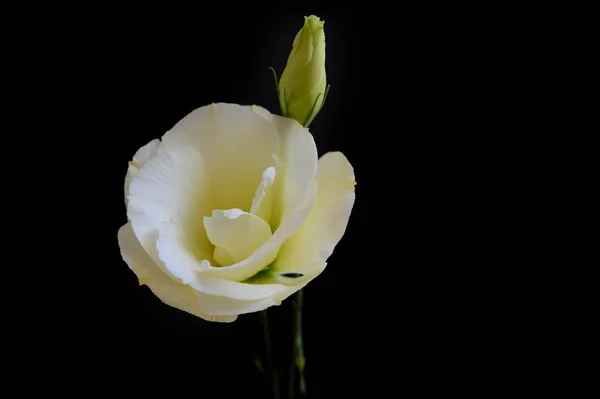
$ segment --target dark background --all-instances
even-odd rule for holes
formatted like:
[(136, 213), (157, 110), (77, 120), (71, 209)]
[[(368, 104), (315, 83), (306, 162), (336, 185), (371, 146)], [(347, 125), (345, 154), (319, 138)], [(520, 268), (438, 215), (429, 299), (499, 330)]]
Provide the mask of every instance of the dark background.
[[(488, 176), (473, 174), (495, 143), (483, 142), (481, 128), (495, 133), (503, 120), (497, 115), (482, 122), (490, 107), (486, 94), (502, 84), (503, 75), (486, 71), (504, 61), (486, 49), (496, 48), (493, 36), (480, 35), (489, 15), (483, 11), (480, 19), (467, 18), (458, 7), (414, 6), (393, 3), (333, 4), (304, 2), (291, 4), (214, 3), (184, 7), (144, 6), (136, 10), (101, 5), (81, 9), (52, 7), (52, 19), (37, 8), (36, 17), (47, 23), (30, 35), (31, 46), (17, 45), (15, 59), (23, 60), (22, 79), (9, 74), (17, 87), (28, 78), (38, 82), (32, 104), (16, 132), (28, 140), (33, 123), (38, 123), (36, 147), (45, 156), (37, 182), (55, 184), (30, 198), (42, 198), (45, 225), (35, 233), (40, 246), (35, 272), (41, 298), (18, 317), (33, 323), (26, 342), (38, 349), (22, 358), (24, 372), (50, 370), (58, 375), (45, 388), (86, 393), (215, 397), (270, 397), (268, 379), (254, 365), (255, 352), (261, 357), (264, 349), (258, 314), (243, 315), (233, 324), (209, 323), (163, 304), (134, 276), (120, 256), (116, 232), (127, 221), (122, 188), (128, 162), (139, 147), (161, 136), (192, 109), (215, 102), (261, 105), (273, 112), (279, 112), (271, 67), (281, 74), (303, 17), (314, 14), (325, 20), (329, 93), (326, 105), (310, 127), (320, 154), (341, 150), (354, 166), (357, 184), (354, 209), (346, 233), (329, 260), (327, 270), (305, 288), (304, 337), (309, 398), (360, 396), (387, 397), (395, 392), (477, 392), (473, 380), (481, 382), (492, 374), (486, 366), (503, 343), (480, 338), (501, 327), (484, 321), (492, 309), (478, 303), (494, 278), (482, 275), (480, 264), (497, 264), (498, 252), (482, 253), (488, 243), (484, 227), (496, 210), (479, 208), (495, 192), (476, 189)], [(269, 310), (276, 364), (285, 382), (291, 350), (291, 306), (287, 301)], [(31, 96), (31, 92), (22, 88), (12, 102)]]

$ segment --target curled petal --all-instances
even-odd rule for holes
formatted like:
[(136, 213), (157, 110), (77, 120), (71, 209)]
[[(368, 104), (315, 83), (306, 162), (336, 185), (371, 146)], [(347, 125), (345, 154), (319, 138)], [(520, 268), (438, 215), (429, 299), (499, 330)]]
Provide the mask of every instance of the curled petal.
[(250, 107), (256, 115), (276, 126), (281, 146), (276, 170), (277, 176), (272, 186), (273, 194), (273, 204), (270, 224), (274, 235), (250, 256), (244, 260), (229, 266), (221, 267), (210, 267), (203, 271), (223, 278), (238, 281), (243, 281), (255, 275), (274, 261), (281, 246), (299, 228), (310, 211), (316, 199), (318, 189), (314, 179), (317, 168), (317, 150), (312, 136), (308, 130), (292, 119), (270, 114), (256, 107)]
[(200, 300), (200, 306), (203, 312), (214, 317), (229, 317), (235, 315), (257, 312), (272, 306), (278, 306), (287, 298), (304, 287), (304, 283), (299, 285), (286, 287), (278, 293), (263, 299), (257, 300), (239, 300), (232, 297), (217, 297), (198, 292), (196, 294)]
[(129, 163), (125, 179), (124, 187), (125, 195), (125, 200), (126, 204), (128, 203), (129, 189), (132, 180), (135, 175), (143, 165), (156, 155), (157, 150), (160, 144), (160, 140), (155, 139), (140, 148), (134, 155), (132, 159)]
[(332, 152), (324, 155), (319, 161), (316, 179), (319, 189), (319, 193), (315, 204), (307, 218), (297, 232), (285, 242), (271, 268), (274, 273), (285, 273), (294, 272), (303, 274), (302, 280), (307, 280), (313, 278), (323, 270), (336, 245), (341, 239), (346, 229), (355, 199), (355, 178), (353, 168), (343, 154), (339, 152)]
[(270, 224), (271, 216), (271, 212), (273, 204), (273, 192), (272, 188), (276, 175), (276, 167), (268, 167), (262, 175), (262, 180), (257, 189), (254, 196), (250, 210), (250, 212)]
[(161, 259), (166, 265), (169, 270), (179, 270), (190, 271), (185, 282), (196, 291), (205, 294), (216, 297), (227, 297), (240, 300), (257, 300), (266, 298), (279, 293), (285, 290), (284, 286), (280, 284), (249, 284), (233, 281), (206, 273), (202, 273), (203, 268), (209, 267), (209, 263), (207, 260), (199, 261), (197, 257), (177, 238), (177, 226), (172, 224), (165, 223), (161, 228), (161, 237), (159, 240), (159, 250)]
[(210, 241), (215, 247), (215, 261), (222, 266), (227, 266), (241, 261), (245, 259), (268, 240), (271, 236), (271, 230), (268, 224), (259, 217), (235, 208), (228, 210), (217, 210), (213, 211), (212, 216), (204, 218), (204, 225)]
[(133, 231), (131, 224), (127, 223), (119, 230), (118, 239), (123, 259), (137, 276), (140, 283), (147, 285), (154, 294), (166, 304), (209, 321), (224, 322), (231, 322), (237, 319), (236, 315), (232, 314), (223, 316), (209, 315), (203, 312), (200, 301), (195, 292), (191, 287), (181, 284), (171, 278), (160, 269), (142, 248)]
[(163, 136), (163, 147), (168, 148), (183, 146), (194, 148), (202, 155), (209, 173), (212, 203), (212, 209), (225, 209), (238, 208), (249, 212), (256, 188), (261, 182), (263, 172), (269, 167), (274, 166), (280, 145), (278, 133), (273, 124), (251, 111), (250, 107), (233, 104), (219, 103), (198, 108), (186, 116)]
[(291, 235), (295, 233), (309, 213), (312, 208), (317, 196), (317, 183), (313, 181), (309, 186), (302, 201), (295, 211), (287, 216), (269, 240), (246, 259), (230, 266), (220, 267), (211, 267), (201, 270), (202, 273), (210, 274), (233, 281), (244, 281), (255, 275), (268, 266), (275, 260), (278, 251), (281, 246)]
[(277, 229), (284, 219), (297, 210), (316, 175), (318, 156), (316, 146), (313, 138), (309, 131), (293, 119), (272, 115), (271, 119), (278, 129), (280, 135), (281, 149), (279, 156), (280, 161), (277, 166), (277, 178), (273, 184), (274, 197), (271, 224), (273, 230)]
[[(179, 148), (162, 149), (139, 170), (131, 182), (129, 195), (128, 216), (137, 237), (144, 248), (158, 265), (162, 265), (156, 247), (160, 228), (164, 223), (178, 225), (177, 238), (199, 259), (212, 259), (212, 248), (202, 224), (203, 217), (210, 213), (210, 191), (204, 163), (199, 153), (192, 148), (178, 147)], [(189, 281), (191, 271), (180, 268), (167, 268), (166, 272), (183, 281)]]
[(255, 105), (250, 108), (255, 113), (276, 126), (280, 139), (281, 147), (276, 168), (277, 176), (273, 185), (274, 198), (271, 222), (272, 229), (275, 230), (288, 214), (295, 211), (303, 199), (308, 187), (314, 179), (317, 169), (318, 156), (314, 139), (307, 129), (293, 119), (272, 114), (264, 108)]

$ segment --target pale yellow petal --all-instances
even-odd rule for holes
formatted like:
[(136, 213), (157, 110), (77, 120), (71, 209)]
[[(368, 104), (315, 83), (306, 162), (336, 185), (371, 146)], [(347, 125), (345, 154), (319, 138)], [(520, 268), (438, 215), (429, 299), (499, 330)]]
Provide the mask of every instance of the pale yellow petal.
[(217, 258), (219, 252), (215, 251), (214, 260), (222, 266), (228, 266), (234, 263), (241, 262), (249, 256), (272, 236), (270, 227), (266, 222), (257, 216), (235, 208), (227, 210), (216, 210), (212, 212), (212, 217), (204, 217), (204, 225), (211, 243), (219, 250), (221, 255)]
[(198, 108), (185, 117), (163, 136), (163, 146), (167, 148), (182, 146), (191, 146), (201, 153), (209, 173), (211, 189), (212, 209), (225, 209), (238, 208), (246, 211), (250, 210), (255, 191), (262, 179), (262, 174), (269, 166), (274, 166), (279, 149), (279, 137), (276, 129), (272, 124), (252, 111), (250, 107), (234, 104), (218, 103)]
[(256, 113), (265, 119), (269, 121), (272, 121), (273, 114), (265, 108), (261, 106), (255, 105), (253, 105), (250, 107), (252, 111)]
[(295, 233), (311, 210), (317, 197), (317, 183), (314, 181), (309, 185), (302, 201), (296, 209), (285, 218), (279, 227), (267, 242), (258, 249), (250, 256), (244, 260), (230, 266), (220, 267), (215, 267), (211, 266), (201, 270), (202, 273), (211, 274), (215, 276), (234, 281), (243, 281), (255, 275), (273, 262), (281, 245), (293, 234)]
[(155, 156), (158, 148), (160, 144), (160, 140), (155, 139), (140, 148), (134, 155), (132, 159), (129, 163), (128, 168), (126, 174), (124, 186), (125, 195), (125, 199), (126, 205), (128, 202), (129, 188), (131, 181), (140, 168), (150, 159)]
[(163, 302), (168, 305), (204, 319), (209, 321), (224, 322), (233, 322), (237, 318), (234, 314), (224, 316), (210, 315), (203, 312), (200, 303), (200, 299), (196, 296), (195, 292), (191, 287), (182, 284), (172, 279), (159, 268), (144, 250), (135, 236), (130, 223), (128, 223), (119, 229), (118, 239), (121, 252), (123, 259), (138, 278), (139, 282), (148, 286), (153, 293)]
[(269, 167), (263, 173), (261, 182), (255, 193), (250, 210), (251, 213), (257, 216), (266, 222), (270, 223), (273, 204), (273, 192), (272, 188), (276, 175), (276, 171), (275, 167)]
[(160, 229), (160, 237), (158, 241), (158, 247), (161, 259), (167, 265), (168, 269), (177, 271), (179, 269), (192, 271), (187, 277), (186, 283), (197, 291), (209, 295), (219, 297), (228, 297), (241, 300), (256, 300), (263, 299), (282, 292), (287, 288), (280, 284), (249, 284), (232, 281), (206, 273), (199, 272), (204, 268), (209, 267), (209, 262), (206, 260), (200, 260), (192, 253), (188, 249), (182, 240), (176, 224), (164, 223)]
[(346, 229), (355, 199), (355, 178), (353, 168), (343, 154), (339, 152), (332, 152), (324, 155), (319, 161), (316, 179), (319, 189), (319, 193), (315, 204), (307, 218), (297, 232), (285, 242), (271, 268), (272, 273), (300, 273), (304, 275), (298, 281), (305, 281), (315, 277), (325, 268), (326, 262), (333, 252), (335, 247), (342, 237)]
[(276, 167), (277, 177), (273, 185), (274, 196), (271, 220), (271, 226), (273, 230), (277, 229), (284, 219), (296, 211), (316, 174), (318, 156), (313, 137), (308, 130), (292, 119), (273, 115), (272, 120), (277, 127), (280, 135), (281, 149), (279, 156), (279, 161)]
[[(182, 244), (199, 259), (212, 259), (213, 248), (208, 240), (203, 224), (203, 217), (210, 214), (210, 190), (203, 160), (199, 153), (192, 148), (178, 147), (167, 149), (162, 149), (140, 169), (131, 182), (129, 196), (128, 217), (141, 244), (157, 264), (162, 265), (156, 247), (160, 225), (167, 223), (176, 224)], [(192, 279), (191, 271), (180, 267), (174, 268), (167, 267), (169, 273), (185, 282)]]
[(277, 175), (272, 188), (273, 192), (273, 211), (271, 219), (271, 229), (275, 230), (272, 237), (249, 257), (242, 261), (232, 265), (223, 267), (215, 267), (211, 266), (201, 271), (223, 278), (235, 281), (244, 281), (255, 275), (274, 261), (281, 244), (297, 231), (315, 202), (318, 189), (314, 177), (316, 173), (317, 163), (317, 153), (313, 138), (307, 130), (294, 120), (273, 115), (267, 115), (253, 106), (254, 113), (275, 125), (280, 136), (281, 148), (276, 169)]
[(286, 287), (278, 293), (263, 299), (257, 300), (240, 300), (229, 297), (218, 297), (201, 293), (197, 293), (202, 311), (215, 317), (225, 317), (250, 313), (261, 311), (273, 306), (278, 306), (287, 298), (305, 286), (304, 283), (299, 285)]
[(295, 210), (303, 199), (304, 195), (316, 175), (318, 156), (316, 146), (313, 138), (308, 129), (304, 127), (294, 119), (282, 117), (271, 113), (263, 107), (253, 105), (250, 110), (276, 126), (280, 139), (280, 151), (276, 171), (277, 175), (273, 186), (274, 198), (273, 209), (270, 222), (272, 229), (276, 229), (282, 221), (284, 217)]

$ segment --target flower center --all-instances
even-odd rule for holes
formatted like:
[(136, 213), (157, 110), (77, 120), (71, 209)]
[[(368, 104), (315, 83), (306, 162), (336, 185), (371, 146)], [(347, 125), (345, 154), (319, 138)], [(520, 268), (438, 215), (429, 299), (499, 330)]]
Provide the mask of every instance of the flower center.
[(234, 208), (227, 210), (214, 210), (211, 217), (204, 217), (204, 226), (206, 230), (209, 241), (214, 245), (214, 250), (213, 257), (218, 266), (229, 266), (242, 261), (248, 257), (271, 237), (272, 233), (269, 224), (256, 215), (242, 211), (241, 209)]

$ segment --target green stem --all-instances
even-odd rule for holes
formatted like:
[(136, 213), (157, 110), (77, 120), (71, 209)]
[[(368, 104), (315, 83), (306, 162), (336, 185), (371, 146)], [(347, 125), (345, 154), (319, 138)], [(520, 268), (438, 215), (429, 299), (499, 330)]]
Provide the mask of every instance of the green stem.
[(270, 373), (273, 395), (273, 399), (279, 399), (279, 391), (277, 374), (274, 367), (270, 336), (268, 322), (267, 310), (260, 311), (263, 328), (265, 341), (267, 363), (267, 367)]
[(302, 330), (302, 312), (303, 290), (299, 290), (295, 295), (292, 301), (293, 309), (293, 344), (292, 359), (289, 380), (288, 394), (289, 399), (293, 399), (295, 387), (295, 377), (297, 371), (299, 378), (299, 388), (301, 396), (306, 396), (306, 388), (304, 374), (304, 370), (306, 361), (304, 356)]

